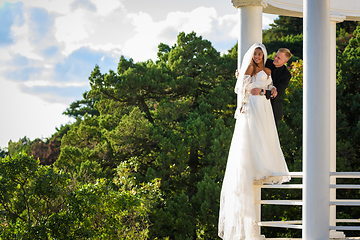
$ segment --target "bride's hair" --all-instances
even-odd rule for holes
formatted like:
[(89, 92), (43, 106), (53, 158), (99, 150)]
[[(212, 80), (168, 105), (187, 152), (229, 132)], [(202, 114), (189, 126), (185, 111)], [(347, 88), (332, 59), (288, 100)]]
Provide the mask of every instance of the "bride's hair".
[[(262, 66), (259, 66), (254, 60), (252, 56), (251, 62), (250, 64), (254, 66), (253, 71), (251, 75), (252, 76), (256, 74), (256, 67), (260, 67), (259, 68)], [(254, 53), (256, 49), (258, 49), (262, 51), (262, 53), (263, 51), (261, 47), (258, 47), (254, 49)], [(264, 59), (264, 53), (263, 53), (262, 64), (263, 65), (265, 64)]]

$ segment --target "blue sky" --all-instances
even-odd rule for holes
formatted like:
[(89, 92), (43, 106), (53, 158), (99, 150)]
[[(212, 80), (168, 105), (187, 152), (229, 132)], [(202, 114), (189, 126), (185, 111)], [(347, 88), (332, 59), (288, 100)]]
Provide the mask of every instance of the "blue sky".
[[(239, 29), (238, 20), (238, 13), (229, 0), (185, 0), (179, 1), (161, 0), (42, 0), (6, 1), (0, 0), (0, 107), (2, 111), (0, 126), (0, 148), (6, 147), (9, 140), (16, 141), (25, 136), (31, 139), (49, 137), (55, 132), (54, 128), (73, 120), (61, 114), (71, 102), (81, 99), (84, 91), (89, 90), (88, 78), (97, 63), (104, 74), (111, 69), (116, 70), (118, 61), (121, 55), (138, 62), (156, 58), (157, 47), (160, 42), (173, 46), (180, 31), (188, 33), (193, 31), (211, 41), (218, 51), (225, 52), (236, 44)], [(263, 29), (267, 27), (278, 16), (263, 14)]]

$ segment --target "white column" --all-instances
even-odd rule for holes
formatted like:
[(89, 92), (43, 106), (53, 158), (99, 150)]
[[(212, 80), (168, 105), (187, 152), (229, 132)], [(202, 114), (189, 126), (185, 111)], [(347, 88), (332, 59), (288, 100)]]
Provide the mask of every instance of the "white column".
[(251, 45), (255, 43), (262, 43), (262, 11), (266, 4), (262, 1), (253, 1), (252, 5), (242, 3), (237, 0), (232, 0), (234, 7), (238, 8), (239, 14), (239, 18), (240, 28), (238, 42), (238, 68), (240, 68), (242, 58)]
[[(336, 172), (336, 75), (337, 77), (336, 70), (336, 23), (344, 21), (346, 17), (344, 16), (336, 16), (331, 14), (330, 19), (330, 86), (330, 147), (330, 172)], [(330, 226), (336, 226), (336, 206), (330, 206)], [(345, 238), (344, 232), (334, 231), (336, 230), (330, 230), (330, 238), (336, 238), (341, 239)], [(336, 189), (330, 189), (330, 201), (336, 200)], [(336, 184), (336, 177), (330, 177), (330, 184)]]
[(303, 171), (304, 175), (303, 184), (303, 223), (302, 238), (309, 240), (329, 240), (329, 203), (330, 195), (329, 182), (330, 160), (330, 71), (330, 0), (304, 0), (304, 77), (303, 118)]

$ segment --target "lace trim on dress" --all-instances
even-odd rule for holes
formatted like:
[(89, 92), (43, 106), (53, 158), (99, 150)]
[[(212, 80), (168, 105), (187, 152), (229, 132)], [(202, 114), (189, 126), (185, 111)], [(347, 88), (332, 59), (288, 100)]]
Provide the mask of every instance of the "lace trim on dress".
[(242, 92), (238, 93), (238, 106), (240, 106), (240, 110), (239, 108), (240, 113), (242, 113), (246, 112), (246, 103), (248, 103), (250, 91), (252, 90), (249, 87), (252, 82), (252, 77), (249, 75), (244, 75), (244, 77), (241, 91)]

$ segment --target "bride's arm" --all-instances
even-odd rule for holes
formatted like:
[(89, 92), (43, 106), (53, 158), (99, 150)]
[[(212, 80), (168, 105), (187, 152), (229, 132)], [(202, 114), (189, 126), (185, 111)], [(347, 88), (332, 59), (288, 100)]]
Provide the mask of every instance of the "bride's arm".
[(248, 102), (249, 93), (249, 87), (247, 86), (251, 85), (251, 78), (253, 78), (249, 75), (244, 75), (243, 84), (241, 91), (238, 95), (238, 106), (240, 107), (240, 111), (241, 113), (245, 111), (244, 107), (247, 102)]
[(267, 86), (266, 90), (272, 90), (274, 88), (272, 79), (271, 74), (271, 70), (269, 68), (265, 68), (265, 70), (264, 70), (267, 75), (268, 75), (267, 80), (266, 82)]
[(273, 82), (271, 76), (272, 75), (268, 76), (267, 82), (268, 86), (267, 85), (267, 90), (270, 90), (271, 92), (271, 97), (274, 98), (277, 96), (277, 90), (275, 86), (274, 87)]

